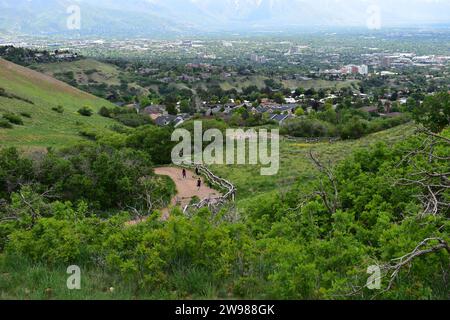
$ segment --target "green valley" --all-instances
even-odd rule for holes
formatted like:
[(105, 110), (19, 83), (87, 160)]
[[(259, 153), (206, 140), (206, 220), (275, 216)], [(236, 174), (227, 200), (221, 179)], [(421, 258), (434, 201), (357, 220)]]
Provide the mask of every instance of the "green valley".
[[(450, 222), (450, 56), (448, 49), (450, 31), (442, 29), (372, 30), (281, 34), (184, 36), (167, 39), (142, 38), (137, 36), (107, 38), (95, 33), (85, 38), (77, 31), (70, 37), (6, 37), (0, 51), (0, 97), (0, 299), (39, 300), (206, 300), (449, 300)], [(268, 176), (260, 171), (269, 163), (280, 169)], [(149, 2), (131, 1), (130, 6), (141, 9)], [(225, 156), (228, 162), (206, 161)], [(203, 161), (190, 156), (204, 153)]]

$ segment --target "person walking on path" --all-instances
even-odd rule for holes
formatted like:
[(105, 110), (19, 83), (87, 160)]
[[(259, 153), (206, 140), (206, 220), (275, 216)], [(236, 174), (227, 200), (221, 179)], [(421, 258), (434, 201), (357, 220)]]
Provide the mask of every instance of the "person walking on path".
[(196, 175), (199, 176), (200, 175), (199, 172), (199, 168), (197, 167), (196, 166), (195, 171)]
[(197, 186), (198, 190), (200, 190), (202, 182), (200, 178), (198, 178), (197, 182)]
[(183, 179), (186, 179), (187, 178), (187, 174), (186, 169), (183, 169), (182, 171), (182, 175)]

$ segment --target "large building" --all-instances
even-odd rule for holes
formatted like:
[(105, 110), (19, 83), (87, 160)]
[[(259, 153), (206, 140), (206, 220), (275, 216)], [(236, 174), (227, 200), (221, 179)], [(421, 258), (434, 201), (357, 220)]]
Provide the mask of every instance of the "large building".
[(368, 75), (369, 71), (369, 69), (367, 65), (359, 65), (361, 66), (353, 65), (350, 65), (343, 67), (340, 71), (341, 74), (353, 74)]

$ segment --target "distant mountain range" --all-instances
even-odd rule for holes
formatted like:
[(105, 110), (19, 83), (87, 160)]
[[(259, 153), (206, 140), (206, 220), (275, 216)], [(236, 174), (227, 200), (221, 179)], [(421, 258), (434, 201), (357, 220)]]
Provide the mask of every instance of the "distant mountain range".
[[(227, 31), (233, 32), (250, 31), (280, 31), (290, 28), (348, 26), (365, 27), (374, 14), (380, 13), (380, 26), (414, 25), (450, 22), (450, 0), (273, 0), (103, 0), (0, 0), (0, 31), (35, 35), (62, 34), (106, 35), (115, 36), (158, 36)], [(77, 4), (81, 10), (81, 30), (67, 30), (67, 8)]]

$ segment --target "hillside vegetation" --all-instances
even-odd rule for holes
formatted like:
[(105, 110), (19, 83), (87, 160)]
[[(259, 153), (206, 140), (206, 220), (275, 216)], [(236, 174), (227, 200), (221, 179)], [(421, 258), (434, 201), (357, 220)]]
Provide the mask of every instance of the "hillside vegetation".
[(120, 83), (119, 76), (120, 72), (116, 66), (91, 59), (83, 59), (75, 61), (59, 62), (33, 65), (32, 68), (38, 71), (57, 78), (62, 78), (68, 81), (74, 79), (79, 85), (86, 85), (90, 83), (104, 83), (110, 85), (119, 85)]
[[(423, 134), (413, 136), (393, 146), (382, 142), (364, 150), (355, 151), (333, 169), (317, 172), (308, 193), (300, 184), (287, 190), (250, 198), (244, 209), (225, 208), (214, 215), (205, 208), (188, 217), (175, 208), (167, 221), (161, 221), (159, 211), (149, 210), (147, 221), (131, 226), (126, 224), (134, 216), (133, 207), (145, 209), (149, 203), (144, 200), (165, 195), (167, 200), (170, 190), (150, 175), (146, 179), (138, 178), (145, 173), (145, 156), (139, 151), (144, 141), (139, 133), (126, 139), (128, 148), (108, 145), (77, 148), (60, 153), (53, 153), (34, 163), (11, 149), (0, 152), (0, 186), (6, 200), (0, 208), (0, 298), (71, 299), (215, 298), (328, 299), (448, 299), (449, 285), (445, 277), (449, 261), (448, 182), (437, 183), (448, 174), (449, 132), (445, 129), (430, 148), (429, 139)], [(73, 292), (66, 289), (66, 267), (74, 264), (80, 266), (83, 275), (82, 290)], [(366, 289), (368, 266), (381, 266), (383, 279), (381, 290)], [(144, 148), (150, 156), (164, 151)], [(128, 161), (141, 164), (126, 170)], [(147, 197), (139, 198), (139, 189), (148, 192)], [(436, 203), (428, 194), (435, 191)], [(398, 257), (406, 257), (398, 263), (394, 263)]]
[[(231, 203), (215, 211), (205, 208), (185, 214), (178, 208), (172, 209), (167, 220), (161, 219), (161, 208), (165, 208), (176, 192), (174, 184), (154, 174), (153, 166), (169, 164), (174, 144), (171, 140), (172, 128), (144, 125), (112, 133), (106, 127), (115, 123), (110, 118), (100, 117), (96, 112), (105, 102), (41, 74), (1, 61), (0, 73), (2, 120), (0, 158), (0, 299), (7, 299), (141, 299), (145, 298), (192, 299), (198, 298), (291, 299), (449, 299), (448, 271), (450, 252), (449, 222), (450, 194), (449, 176), (450, 168), (450, 95), (446, 92), (428, 96), (412, 113), (417, 125), (408, 124), (352, 141), (309, 144), (296, 139), (281, 141), (280, 175), (273, 177), (260, 177), (258, 167), (214, 166), (216, 173), (231, 180), (238, 188), (238, 204)], [(82, 272), (82, 289), (77, 291), (66, 290), (67, 266), (78, 265)], [(379, 267), (381, 280), (379, 291), (368, 287), (369, 270)], [(31, 154), (20, 152), (16, 147), (49, 146), (65, 147)], [(97, 130), (89, 141), (78, 145), (80, 130)], [(128, 223), (142, 217), (142, 223)]]
[[(107, 99), (111, 96), (116, 97), (120, 96), (119, 92), (126, 94), (139, 94), (144, 95), (148, 94), (148, 89), (141, 86), (135, 82), (134, 73), (128, 70), (119, 68), (117, 65), (96, 60), (89, 58), (83, 58), (72, 61), (64, 61), (49, 63), (34, 63), (30, 67), (40, 72), (44, 73), (93, 95)], [(156, 90), (159, 88), (156, 85)]]
[[(283, 80), (281, 81), (284, 87), (294, 90), (300, 87), (302, 88), (309, 89), (313, 88), (313, 89), (317, 90), (321, 89), (334, 88), (338, 90), (353, 85), (357, 86), (360, 82), (356, 80), (340, 81), (341, 82), (322, 80), (296, 80), (290, 79), (292, 80)], [(219, 83), (223, 90), (230, 90), (235, 89), (239, 92), (242, 92), (243, 89), (250, 86), (255, 85), (260, 89), (262, 89), (266, 87), (265, 81), (270, 79), (269, 77), (261, 76), (242, 76), (234, 80), (223, 81)]]
[[(97, 111), (103, 106), (112, 106), (109, 102), (81, 91), (51, 77), (0, 59), (0, 86), (5, 94), (0, 95), (0, 115), (11, 114), (21, 117), (23, 125), (14, 124), (12, 128), (0, 128), (1, 147), (10, 146), (33, 147), (58, 147), (70, 145), (81, 140), (80, 131), (91, 130), (106, 131), (108, 126), (112, 125), (114, 121), (97, 115)], [(77, 111), (85, 106), (92, 109), (93, 115), (89, 117), (82, 116)]]
[(228, 165), (214, 165), (213, 170), (219, 175), (233, 182), (238, 189), (238, 199), (242, 200), (260, 195), (287, 190), (295, 184), (299, 184), (305, 187), (310, 182), (315, 178), (316, 174), (314, 165), (309, 156), (310, 151), (320, 155), (323, 160), (328, 164), (335, 165), (346, 158), (352, 152), (358, 150), (368, 149), (379, 142), (390, 144), (396, 143), (413, 134), (415, 127), (411, 124), (407, 124), (398, 127), (372, 134), (357, 140), (349, 140), (330, 143), (326, 139), (322, 142), (311, 143), (307, 143), (301, 139), (295, 140), (291, 140), (284, 138), (280, 141), (280, 169), (277, 175), (273, 176), (261, 176), (260, 171), (261, 167), (252, 165), (235, 165), (231, 171)]

